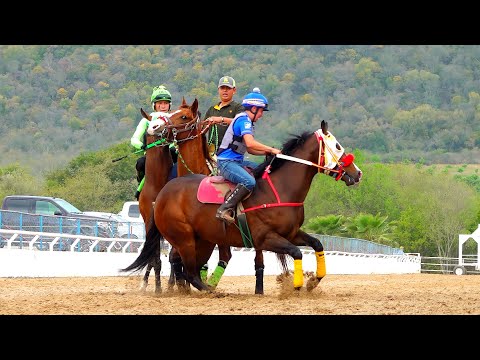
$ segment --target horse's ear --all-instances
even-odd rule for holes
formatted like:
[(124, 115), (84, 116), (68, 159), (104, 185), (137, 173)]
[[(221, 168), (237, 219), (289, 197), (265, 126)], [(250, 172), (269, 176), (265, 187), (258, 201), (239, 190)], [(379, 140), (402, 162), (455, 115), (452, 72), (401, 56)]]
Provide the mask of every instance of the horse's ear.
[(143, 108), (141, 108), (140, 111), (143, 117), (144, 118), (145, 118), (150, 121), (152, 120), (152, 117), (143, 110)]
[(328, 130), (328, 123), (324, 120), (322, 120), (321, 123), (321, 127), (323, 134), (327, 134)]
[(184, 95), (182, 98), (182, 105), (180, 106), (187, 106), (187, 104)]
[(196, 97), (195, 100), (193, 102), (191, 106), (191, 110), (195, 117), (197, 115), (198, 107), (198, 100)]

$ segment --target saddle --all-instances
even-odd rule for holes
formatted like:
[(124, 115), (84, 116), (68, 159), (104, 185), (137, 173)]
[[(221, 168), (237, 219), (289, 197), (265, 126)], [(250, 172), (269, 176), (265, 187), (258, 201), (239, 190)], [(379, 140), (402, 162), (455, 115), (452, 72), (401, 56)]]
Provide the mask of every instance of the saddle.
[(222, 176), (208, 176), (203, 179), (200, 184), (197, 191), (197, 200), (203, 203), (222, 204), (227, 193), (235, 188), (236, 184), (231, 182), (227, 180)]
[[(214, 176), (209, 176), (203, 179), (200, 184), (197, 191), (197, 199), (202, 203), (223, 204), (225, 198), (227, 194), (235, 189), (236, 184), (231, 182), (220, 175)], [(243, 167), (250, 173), (253, 177), (252, 169), (248, 167)], [(238, 204), (241, 205), (241, 202)]]
[[(222, 204), (226, 195), (236, 187), (236, 184), (227, 180), (222, 176), (210, 176), (205, 178), (201, 181), (197, 191), (197, 200), (203, 203)], [(247, 222), (246, 216), (243, 212), (244, 208), (241, 201), (237, 204), (236, 211), (236, 216), (243, 242), (245, 247), (249, 248), (253, 248), (253, 242)]]

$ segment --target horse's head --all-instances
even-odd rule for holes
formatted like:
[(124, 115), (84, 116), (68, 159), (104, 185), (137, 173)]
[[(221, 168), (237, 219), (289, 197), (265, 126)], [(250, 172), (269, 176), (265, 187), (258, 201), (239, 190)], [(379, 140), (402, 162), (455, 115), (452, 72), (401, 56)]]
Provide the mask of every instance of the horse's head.
[(160, 136), (163, 137), (165, 132), (166, 127), (169, 121), (169, 116), (170, 118), (171, 114), (162, 112), (158, 112), (152, 113), (152, 115), (147, 117), (144, 115), (147, 115), (143, 112), (143, 108), (142, 110), (142, 115), (143, 113), (145, 118), (149, 119), (150, 121), (149, 125), (147, 129), (147, 134), (150, 135)]
[(192, 133), (192, 131), (196, 128), (199, 121), (198, 101), (196, 98), (191, 105), (187, 104), (184, 97), (181, 104), (178, 109), (168, 114), (162, 113), (155, 113), (160, 115), (150, 122), (147, 132), (152, 135), (156, 134), (168, 138), (169, 141), (180, 140)]
[(323, 149), (321, 150), (322, 154), (319, 164), (324, 170), (323, 172), (332, 176), (337, 180), (341, 179), (348, 186), (355, 185), (360, 182), (362, 175), (362, 171), (358, 168), (354, 162), (354, 155), (350, 153), (347, 154), (342, 146), (328, 130), (328, 123), (322, 120), (320, 129), (315, 132), (318, 141), (322, 143)]

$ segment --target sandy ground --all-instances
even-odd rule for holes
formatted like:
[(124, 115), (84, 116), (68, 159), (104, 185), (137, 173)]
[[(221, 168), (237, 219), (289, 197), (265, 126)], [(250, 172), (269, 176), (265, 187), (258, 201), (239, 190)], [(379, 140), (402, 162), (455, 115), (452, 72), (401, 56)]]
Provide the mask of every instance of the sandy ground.
[(167, 277), (162, 277), (163, 292), (155, 296), (153, 274), (146, 292), (139, 292), (140, 276), (85, 278), (0, 278), (0, 314), (5, 315), (55, 314), (60, 315), (253, 315), (403, 315), (455, 314), (462, 315), (480, 314), (480, 276), (474, 275), (409, 274), (405, 275), (327, 275), (313, 291), (307, 293), (305, 286), (299, 291), (293, 291), (293, 284), (290, 277), (281, 281), (275, 276), (265, 276), (265, 295), (254, 295), (255, 276), (227, 276), (223, 277), (214, 294), (202, 293), (194, 289), (188, 294), (167, 290)]

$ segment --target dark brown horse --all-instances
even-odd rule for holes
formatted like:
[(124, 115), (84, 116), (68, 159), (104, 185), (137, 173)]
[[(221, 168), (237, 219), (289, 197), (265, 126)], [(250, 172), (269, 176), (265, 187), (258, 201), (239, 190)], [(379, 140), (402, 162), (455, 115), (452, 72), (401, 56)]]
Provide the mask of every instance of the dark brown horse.
[[(352, 154), (346, 154), (343, 148), (329, 131), (326, 121), (322, 121), (321, 128), (314, 132), (306, 132), (287, 141), (282, 148), (282, 154), (267, 157), (266, 161), (258, 166), (255, 170), (256, 185), (250, 197), (243, 201), (244, 212), (248, 221), (248, 227), (253, 239), (252, 244), (255, 249), (290, 255), (294, 261), (293, 285), (295, 289), (300, 289), (303, 285), (302, 254), (298, 246), (309, 246), (314, 249), (317, 261), (316, 278), (307, 285), (307, 291), (315, 288), (326, 273), (323, 246), (319, 240), (300, 230), (304, 220), (304, 202), (314, 177), (318, 173), (328, 174), (350, 186), (360, 182), (362, 174), (360, 170), (354, 163)], [(201, 182), (205, 180), (205, 175), (194, 174), (173, 179), (161, 190), (156, 199), (154, 213), (154, 223), (146, 237), (145, 245), (138, 257), (131, 266), (142, 266), (155, 251), (159, 244), (159, 239), (162, 235), (180, 253), (185, 267), (187, 280), (198, 290), (212, 291), (200, 278), (200, 268), (207, 260), (216, 244), (225, 246), (246, 247), (242, 235), (237, 227), (231, 226), (224, 228), (223, 222), (216, 220), (215, 215), (218, 205), (200, 202), (196, 197)]]
[[(178, 151), (178, 176), (182, 176), (190, 174), (216, 175), (216, 163), (209, 154), (209, 150), (205, 133), (209, 125), (199, 122), (199, 117), (192, 116), (188, 118), (182, 117), (173, 117), (168, 120), (166, 127), (162, 121), (151, 121), (148, 131), (153, 134), (160, 133), (167, 137), (176, 144)], [(204, 276), (203, 279), (213, 290), (217, 286), (232, 256), (231, 250), (230, 246), (218, 245), (219, 261), (217, 266), (207, 281)], [(263, 252), (257, 249), (254, 262), (256, 279), (255, 288), (255, 294), (264, 294), (264, 265)], [(279, 254), (278, 257), (279, 262), (284, 272), (288, 272), (288, 266), (286, 258), (284, 254)], [(195, 113), (198, 108), (198, 101), (196, 98), (192, 104), (188, 106), (183, 97), (181, 107), (188, 107)], [(207, 272), (206, 267), (202, 271)]]

